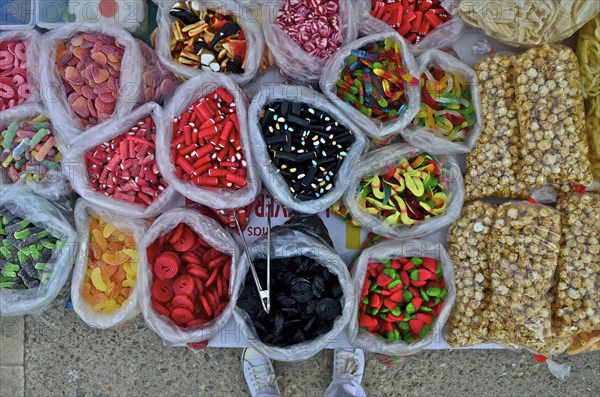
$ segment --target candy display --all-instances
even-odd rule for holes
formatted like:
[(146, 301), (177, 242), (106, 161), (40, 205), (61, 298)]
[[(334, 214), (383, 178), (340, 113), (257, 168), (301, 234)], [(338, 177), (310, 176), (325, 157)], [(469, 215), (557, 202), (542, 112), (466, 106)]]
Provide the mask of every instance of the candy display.
[(240, 129), (234, 100), (231, 94), (220, 86), (213, 92), (191, 104), (189, 108), (173, 121), (173, 134), (171, 142), (171, 155), (175, 165), (177, 177), (182, 180), (189, 181), (197, 186), (205, 188), (217, 188), (235, 190), (246, 186), (246, 175), (247, 163), (243, 153), (240, 138)]
[(14, 182), (21, 180), (34, 183), (44, 180), (49, 171), (60, 172), (62, 155), (58, 148), (52, 125), (43, 114), (39, 114), (34, 117), (10, 122), (2, 132), (0, 138), (0, 144), (3, 150), (0, 156), (1, 165), (7, 172), (8, 177)]
[(407, 99), (405, 93), (405, 84), (418, 85), (418, 78), (412, 75), (404, 68), (401, 56), (401, 48), (399, 42), (387, 37), (385, 40), (377, 41), (355, 50), (351, 50), (351, 55), (346, 59), (344, 67), (337, 82), (337, 95), (358, 110), (367, 117), (384, 122), (392, 120), (401, 115), (408, 109)]
[(147, 248), (147, 252), (149, 263), (152, 267), (152, 282), (151, 289), (152, 307), (157, 314), (170, 318), (176, 325), (182, 328), (190, 328), (204, 325), (221, 314), (229, 302), (229, 282), (231, 275), (232, 257), (214, 248), (186, 224), (180, 223), (173, 229), (159, 238)]
[(528, 192), (524, 189), (519, 189), (517, 182), (516, 167), (519, 162), (519, 124), (515, 99), (516, 91), (511, 72), (516, 57), (509, 55), (496, 54), (486, 57), (476, 63), (474, 67), (479, 80), (483, 121), (483, 128), (481, 137), (467, 157), (467, 164), (465, 176), (465, 199), (469, 201), (478, 198), (486, 197), (515, 198), (526, 198)]
[(29, 98), (31, 89), (27, 71), (27, 51), (30, 41), (16, 38), (8, 38), (4, 39), (0, 35), (0, 111), (8, 109), (21, 104)]
[(200, 2), (196, 1), (175, 2), (169, 13), (175, 20), (172, 24), (173, 39), (171, 41), (171, 53), (175, 62), (205, 70), (217, 72), (243, 73), (247, 45), (243, 30), (237, 22), (235, 16), (222, 14), (209, 9), (200, 11)]
[(490, 3), (486, 0), (462, 0), (458, 5), (457, 12), (464, 21), (469, 24), (481, 29), (487, 35), (512, 46), (521, 46), (528, 47), (534, 45), (559, 42), (569, 37), (600, 11), (598, 3), (593, 1), (579, 0), (568, 1), (546, 0), (531, 2), (524, 2), (520, 0), (505, 0), (501, 3)]
[(1, 218), (0, 225), (0, 289), (34, 289), (47, 282), (50, 274), (47, 268), (48, 263), (56, 259), (57, 255), (61, 250), (65, 242), (54, 236), (52, 232), (42, 226), (37, 226), (34, 219), (24, 218), (15, 215), (7, 207), (0, 207), (0, 214)]
[[(260, 340), (267, 344), (283, 347), (308, 341), (328, 332), (332, 329), (334, 320), (343, 313), (340, 301), (343, 293), (337, 277), (313, 259), (305, 256), (294, 257), (271, 259), (272, 294), (270, 311), (268, 314), (263, 311), (251, 273), (247, 274), (243, 289), (237, 302), (237, 306), (248, 313), (254, 325)], [(261, 259), (254, 261), (259, 279), (264, 280), (266, 276), (266, 261)]]
[(277, 12), (276, 25), (284, 31), (298, 46), (309, 54), (326, 60), (341, 46), (339, 6), (339, 0), (319, 0), (315, 1), (307, 0), (284, 0), (278, 13)]
[(172, 94), (178, 84), (178, 80), (174, 74), (169, 71), (161, 64), (157, 55), (148, 45), (141, 41), (138, 41), (139, 46), (142, 54), (142, 58), (144, 69), (142, 76), (142, 80), (144, 89), (143, 96), (143, 100), (140, 100), (140, 104), (150, 101), (154, 101), (159, 102)]
[(364, 212), (378, 217), (387, 224), (394, 227), (398, 225), (411, 225), (439, 215), (444, 213), (447, 207), (448, 199), (446, 190), (440, 182), (440, 166), (437, 160), (425, 153), (412, 158), (401, 158), (395, 164), (388, 166), (386, 173), (364, 176), (361, 181), (360, 198), (358, 204)]
[(261, 111), (260, 124), (272, 162), (289, 186), (290, 192), (299, 200), (313, 200), (326, 194), (335, 187), (339, 169), (342, 165), (355, 139), (353, 132), (335, 120), (327, 113), (304, 103), (298, 102), (279, 101), (270, 103)]
[(401, 257), (382, 260), (371, 259), (367, 268), (367, 274), (361, 294), (358, 323), (361, 330), (370, 332), (389, 341), (403, 340), (409, 344), (424, 338), (431, 330), (443, 304), (446, 292), (442, 271), (441, 262), (433, 258), (412, 258)]
[(120, 84), (121, 64), (125, 49), (111, 36), (101, 34), (81, 33), (76, 35), (69, 40), (57, 46), (56, 57), (57, 70), (63, 82), (71, 109), (76, 113), (84, 127), (97, 124), (106, 120), (113, 114), (118, 97)]
[(396, 0), (371, 0), (371, 7), (370, 12), (372, 16), (386, 23), (412, 44), (418, 43), (433, 30), (444, 23), (452, 19), (452, 15), (441, 5), (442, 1), (438, 0), (415, 1), (411, 2)]
[(488, 254), (490, 239), (490, 232), (493, 225), (495, 214), (495, 205), (480, 201), (476, 201), (465, 206), (459, 219), (450, 226), (448, 233), (448, 254), (454, 265), (456, 289), (456, 301), (448, 320), (445, 339), (450, 346), (470, 346), (485, 343), (487, 335), (487, 319), (483, 317), (490, 300), (490, 287), (491, 279)]
[(548, 355), (551, 350), (552, 326), (551, 304), (553, 298), (551, 292), (554, 275), (560, 250), (559, 245), (561, 238), (561, 214), (552, 208), (529, 203), (514, 202), (503, 204), (497, 207), (490, 235), (490, 241), (494, 242), (488, 249), (491, 284), (491, 297), (490, 304), (484, 314), (484, 318), (489, 321), (488, 339), (507, 346), (523, 346), (538, 353)]
[(587, 156), (588, 150), (585, 117), (581, 88), (579, 65), (573, 49), (563, 46), (542, 45), (528, 50), (516, 58), (513, 71), (517, 85), (516, 93), (516, 106), (520, 129), (520, 153), (522, 161), (517, 172), (517, 180), (527, 186), (536, 186), (548, 184), (563, 184), (574, 183), (589, 186), (592, 182), (590, 162)]
[(556, 273), (556, 284), (555, 299), (553, 303), (553, 312), (554, 316), (553, 329), (558, 345), (563, 344), (561, 351), (567, 348), (576, 332), (588, 332), (600, 329), (600, 262), (598, 258), (600, 251), (600, 196), (587, 193), (573, 193), (558, 199), (557, 208), (561, 212), (562, 230), (562, 238)]
[(89, 185), (95, 190), (107, 196), (130, 203), (145, 206), (149, 206), (166, 188), (167, 184), (159, 171), (155, 158), (155, 146), (156, 130), (153, 118), (149, 115), (140, 120), (123, 134), (109, 141), (96, 146), (85, 153), (85, 160)]
[(90, 213), (89, 222), (89, 238), (88, 263), (82, 287), (82, 294), (84, 299), (94, 310), (109, 314), (119, 309), (126, 304), (136, 284), (138, 258), (133, 236), (118, 229), (113, 225)]

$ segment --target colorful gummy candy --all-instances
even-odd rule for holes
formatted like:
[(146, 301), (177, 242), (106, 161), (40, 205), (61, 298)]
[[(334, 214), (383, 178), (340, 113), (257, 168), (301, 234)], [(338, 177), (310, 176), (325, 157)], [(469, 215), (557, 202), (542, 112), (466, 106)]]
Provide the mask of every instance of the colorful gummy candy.
[(242, 151), (239, 122), (236, 111), (236, 105), (232, 96), (223, 87), (218, 87), (215, 91), (193, 103), (189, 108), (173, 121), (173, 133), (171, 143), (171, 154), (176, 170), (177, 177), (185, 181), (189, 181), (198, 186), (208, 188), (222, 188), (230, 190), (235, 190), (245, 187), (247, 182), (246, 175), (247, 164)]
[(140, 120), (125, 133), (88, 151), (85, 156), (89, 184), (97, 191), (102, 192), (108, 196), (131, 203), (145, 206), (149, 206), (168, 185), (159, 171), (155, 156), (156, 126), (151, 116), (146, 116)]
[(370, 332), (389, 341), (404, 341), (410, 344), (426, 337), (433, 327), (435, 321), (440, 313), (446, 294), (445, 284), (442, 272), (441, 262), (433, 258), (421, 258), (417, 257), (409, 258), (401, 257), (393, 259), (373, 260), (368, 263), (367, 272), (360, 298), (358, 324), (361, 330)]
[(182, 223), (158, 239), (147, 248), (148, 259), (153, 271), (153, 279), (151, 289), (151, 302), (156, 313), (168, 317), (178, 326), (184, 328), (202, 325), (219, 316), (225, 308), (230, 300), (229, 289), (232, 261), (230, 256), (219, 251), (211, 246), (186, 224)]
[(34, 224), (30, 219), (18, 217), (5, 208), (0, 208), (0, 288), (15, 289), (28, 289), (35, 288), (47, 281), (50, 275), (46, 268), (48, 264), (63, 245), (62, 241), (52, 235), (50, 231)]
[(412, 44), (418, 43), (431, 31), (452, 18), (450, 14), (443, 8), (440, 0), (371, 0), (371, 15), (385, 22), (405, 38)]
[[(260, 301), (254, 280), (251, 271), (247, 273), (243, 289), (237, 302), (237, 306), (248, 313), (261, 341), (276, 346), (287, 346), (312, 340), (331, 330), (337, 317), (342, 314), (342, 306), (341, 301), (343, 294), (338, 278), (327, 269), (311, 258), (303, 256), (271, 259), (271, 287), (270, 310), (269, 314), (265, 313)], [(265, 280), (267, 275), (266, 260), (257, 258), (254, 262), (260, 280)]]
[(351, 51), (351, 55), (345, 60), (345, 65), (336, 84), (337, 90), (337, 96), (357, 109), (363, 114), (371, 118), (384, 122), (389, 121), (403, 114), (408, 108), (405, 92), (405, 83), (417, 86), (420, 80), (413, 76), (403, 67), (400, 43), (388, 37), (384, 40), (373, 42), (359, 49)]
[(20, 40), (5, 40), (0, 43), (0, 111), (8, 109), (21, 104), (30, 97), (30, 85), (27, 79), (27, 71), (26, 52), (28, 45), (28, 41)]
[(402, 225), (411, 225), (432, 217), (443, 214), (447, 206), (448, 200), (447, 194), (439, 179), (440, 175), (440, 164), (425, 152), (411, 159), (401, 158), (384, 173), (367, 176), (362, 179), (358, 204), (364, 212), (377, 216), (390, 226)]
[(107, 119), (113, 114), (118, 97), (121, 63), (124, 53), (124, 48), (116, 42), (114, 37), (102, 34), (80, 33), (65, 42), (57, 46), (56, 62), (57, 70), (63, 81), (69, 105), (77, 115), (85, 127), (95, 125)]
[(330, 58), (337, 49), (341, 46), (340, 29), (339, 0), (285, 0), (277, 14), (275, 23), (280, 28), (297, 44), (305, 51), (310, 54), (326, 60)]
[(271, 160), (288, 185), (291, 193), (299, 200), (313, 200), (322, 196), (334, 188), (338, 172), (350, 149), (355, 140), (353, 132), (333, 119), (328, 113), (301, 102), (278, 101), (270, 103), (263, 110), (260, 122)]
[(462, 142), (470, 127), (476, 123), (476, 116), (471, 97), (471, 91), (462, 77), (457, 74), (442, 70), (436, 67), (429, 67), (422, 76), (422, 100), (419, 112), (412, 123), (442, 133), (448, 140)]
[(33, 118), (17, 122), (13, 120), (1, 134), (0, 141), (2, 148), (0, 159), (2, 167), (7, 170), (7, 174), (13, 182), (24, 179), (28, 182), (37, 182), (44, 179), (49, 170), (60, 170), (62, 155), (57, 147), (51, 124), (46, 117), (40, 114)]
[(207, 70), (217, 72), (243, 73), (247, 47), (244, 32), (236, 21), (236, 16), (226, 15), (210, 10), (200, 11), (200, 2), (195, 0), (174, 3), (170, 11), (170, 15), (177, 18), (172, 25), (171, 53), (175, 61), (182, 64)]
[(88, 265), (82, 288), (82, 296), (95, 310), (108, 314), (113, 312), (126, 305), (136, 283), (137, 275), (138, 257), (135, 242), (132, 236), (118, 229), (113, 225), (94, 215), (90, 214), (89, 231)]

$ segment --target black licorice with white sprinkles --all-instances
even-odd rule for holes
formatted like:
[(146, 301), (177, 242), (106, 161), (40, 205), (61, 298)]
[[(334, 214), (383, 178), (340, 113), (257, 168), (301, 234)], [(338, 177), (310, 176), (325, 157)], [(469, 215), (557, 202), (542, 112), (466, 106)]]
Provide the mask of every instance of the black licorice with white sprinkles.
[(350, 149), (355, 140), (353, 132), (332, 118), (329, 114), (304, 103), (284, 101), (277, 101), (269, 104), (262, 110), (260, 122), (263, 134), (269, 153), (272, 162), (288, 184), (290, 191), (298, 200), (305, 201), (317, 199), (322, 197), (334, 188), (338, 172)]

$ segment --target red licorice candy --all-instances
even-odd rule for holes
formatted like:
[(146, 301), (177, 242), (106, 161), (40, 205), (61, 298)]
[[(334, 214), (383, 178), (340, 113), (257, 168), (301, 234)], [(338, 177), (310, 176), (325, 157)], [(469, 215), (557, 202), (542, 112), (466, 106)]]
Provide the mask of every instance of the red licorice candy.
[(247, 165), (242, 151), (239, 126), (234, 99), (224, 88), (219, 87), (215, 91), (193, 103), (189, 108), (173, 121), (173, 134), (171, 144), (171, 154), (176, 170), (177, 177), (185, 181), (189, 181), (197, 186), (207, 188), (221, 188), (231, 190), (236, 190), (246, 186), (246, 169)]
[(442, 6), (440, 0), (371, 0), (371, 15), (387, 23), (412, 44), (417, 43), (431, 31), (443, 23), (450, 20), (451, 16)]
[(230, 299), (228, 290), (232, 262), (231, 257), (211, 247), (195, 232), (187, 224), (182, 223), (160, 238), (147, 248), (148, 259), (153, 271), (153, 279), (151, 289), (151, 299), (153, 308), (158, 314), (168, 317), (180, 327), (187, 328), (202, 325), (219, 316), (227, 305)]
[(108, 196), (134, 204), (149, 206), (168, 185), (160, 173), (155, 158), (155, 147), (156, 127), (151, 117), (147, 116), (139, 121), (123, 135), (97, 146), (86, 153), (85, 158), (89, 183), (95, 190), (103, 193)]
[(22, 103), (30, 96), (30, 86), (27, 79), (26, 53), (28, 42), (19, 40), (7, 40), (0, 43), (0, 111), (6, 110)]

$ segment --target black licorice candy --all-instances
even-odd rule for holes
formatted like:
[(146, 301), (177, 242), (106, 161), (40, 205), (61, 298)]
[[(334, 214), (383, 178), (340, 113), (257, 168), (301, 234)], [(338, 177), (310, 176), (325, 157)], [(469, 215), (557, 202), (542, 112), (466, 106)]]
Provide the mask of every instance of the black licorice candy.
[(292, 194), (301, 201), (307, 201), (317, 199), (325, 195), (334, 188), (338, 172), (350, 149), (355, 140), (353, 132), (335, 120), (327, 113), (301, 102), (275, 101), (267, 105), (262, 111), (260, 123), (271, 160), (288, 185)]
[[(237, 302), (237, 306), (248, 313), (259, 337), (262, 342), (276, 346), (283, 347), (311, 340), (331, 330), (335, 319), (342, 314), (341, 289), (337, 276), (311, 258), (300, 256), (299, 257), (271, 259), (271, 309), (268, 315), (262, 308), (251, 273), (247, 274), (244, 287)], [(259, 278), (263, 281), (266, 276), (266, 262), (263, 258), (254, 261)]]

